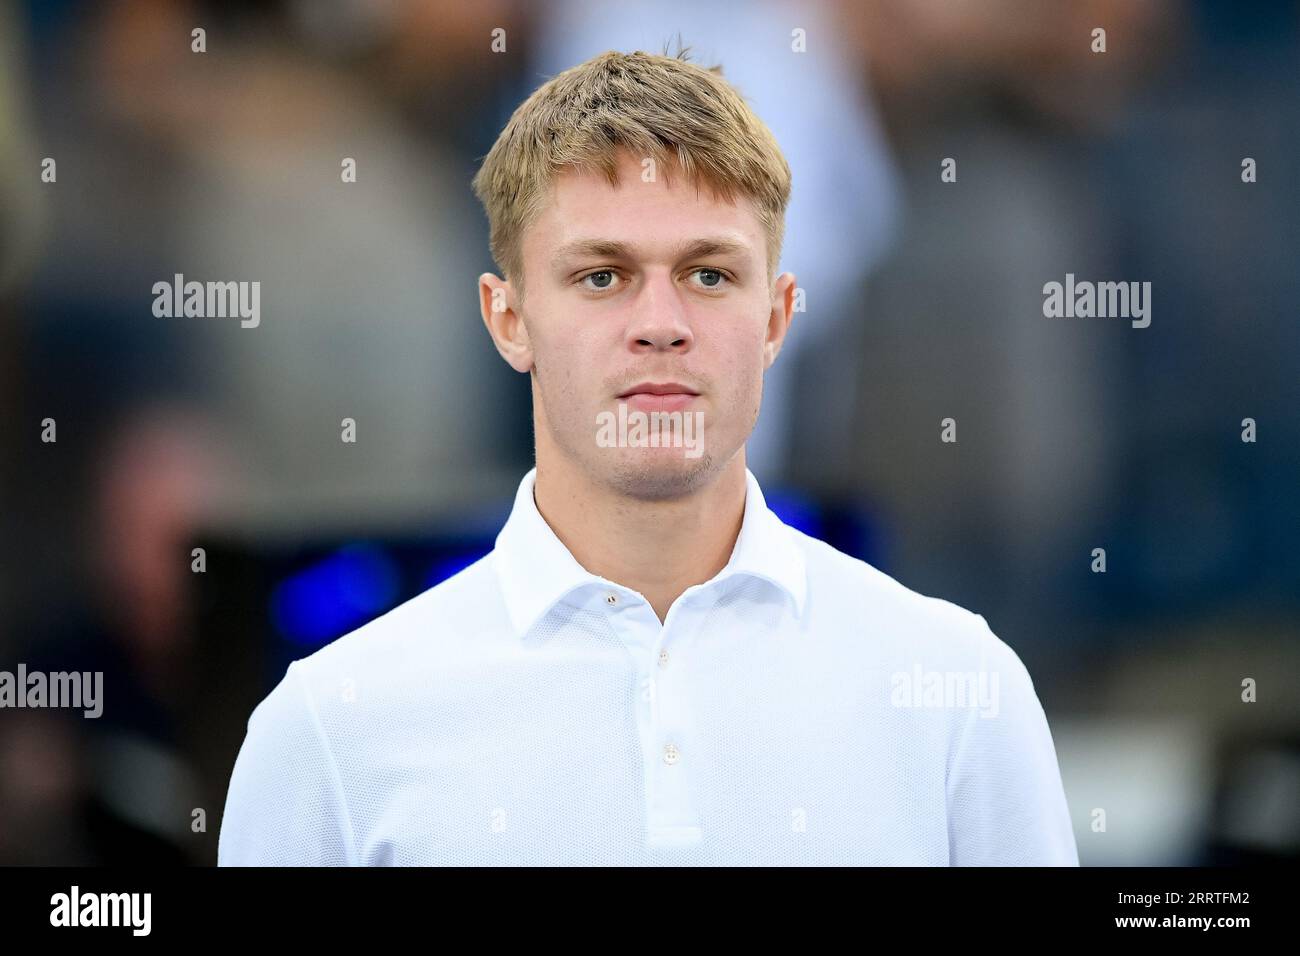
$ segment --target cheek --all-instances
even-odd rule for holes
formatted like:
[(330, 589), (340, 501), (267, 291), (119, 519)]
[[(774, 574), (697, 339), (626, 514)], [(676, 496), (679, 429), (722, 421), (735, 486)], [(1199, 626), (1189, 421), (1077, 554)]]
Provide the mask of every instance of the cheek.
[(553, 414), (581, 404), (599, 381), (600, 370), (608, 365), (608, 350), (589, 332), (584, 332), (577, 326), (566, 328), (562, 322), (550, 321), (544, 330), (531, 336), (535, 371), (544, 396)]
[(719, 347), (717, 367), (720, 371), (723, 390), (741, 398), (758, 387), (764, 373), (764, 328), (750, 321), (746, 321), (737, 325), (734, 334), (727, 336), (726, 342)]

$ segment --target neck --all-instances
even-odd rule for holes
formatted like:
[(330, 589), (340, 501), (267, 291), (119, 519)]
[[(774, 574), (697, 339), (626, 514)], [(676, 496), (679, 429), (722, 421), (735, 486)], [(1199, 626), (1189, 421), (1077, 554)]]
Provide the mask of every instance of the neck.
[(678, 499), (649, 502), (631, 499), (595, 481), (567, 461), (544, 461), (539, 455), (534, 496), (540, 514), (582, 567), (588, 571), (640, 592), (649, 602), (662, 623), (674, 601), (690, 586), (710, 580), (728, 563), (741, 528), (746, 494), (745, 460), (743, 447), (712, 483)]

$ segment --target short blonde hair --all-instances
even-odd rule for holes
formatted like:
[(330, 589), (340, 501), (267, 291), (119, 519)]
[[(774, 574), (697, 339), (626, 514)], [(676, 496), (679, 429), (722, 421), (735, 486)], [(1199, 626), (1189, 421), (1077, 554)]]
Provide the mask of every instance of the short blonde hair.
[(688, 62), (686, 49), (674, 56), (608, 51), (557, 75), (535, 90), (515, 111), (474, 177), (473, 187), (489, 218), (491, 254), (506, 278), (522, 286), (522, 234), (541, 211), (556, 172), (567, 167), (602, 171), (611, 185), (617, 184), (617, 153), (624, 149), (639, 157), (655, 157), (656, 167), (676, 165), (690, 180), (706, 182), (724, 202), (744, 195), (752, 200), (767, 237), (769, 279), (775, 272), (783, 238), (785, 212), (791, 188), (791, 171), (773, 135), (716, 66), (707, 69)]

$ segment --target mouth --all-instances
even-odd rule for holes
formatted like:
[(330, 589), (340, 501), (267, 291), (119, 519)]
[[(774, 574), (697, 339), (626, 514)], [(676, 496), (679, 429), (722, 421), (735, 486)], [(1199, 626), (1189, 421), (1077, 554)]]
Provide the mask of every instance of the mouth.
[(621, 401), (627, 403), (631, 408), (642, 411), (663, 411), (667, 412), (685, 409), (700, 395), (697, 391), (679, 383), (653, 383), (647, 382), (635, 385), (618, 396)]

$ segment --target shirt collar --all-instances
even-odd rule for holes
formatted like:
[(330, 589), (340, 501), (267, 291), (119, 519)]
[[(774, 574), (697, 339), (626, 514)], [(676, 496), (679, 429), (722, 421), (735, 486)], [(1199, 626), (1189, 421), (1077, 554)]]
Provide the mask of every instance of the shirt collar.
[[(534, 499), (535, 467), (521, 479), (511, 513), (496, 539), (494, 558), (512, 625), (522, 637), (555, 605), (574, 592), (591, 584), (621, 586), (583, 568), (539, 513)], [(746, 575), (767, 581), (782, 590), (793, 601), (796, 617), (802, 613), (807, 591), (805, 558), (790, 529), (768, 508), (756, 477), (746, 468), (746, 496), (741, 529), (728, 564), (706, 584), (712, 585), (735, 575)]]

